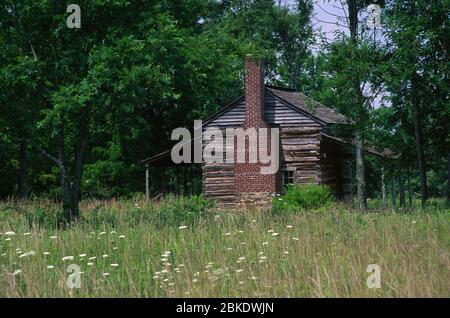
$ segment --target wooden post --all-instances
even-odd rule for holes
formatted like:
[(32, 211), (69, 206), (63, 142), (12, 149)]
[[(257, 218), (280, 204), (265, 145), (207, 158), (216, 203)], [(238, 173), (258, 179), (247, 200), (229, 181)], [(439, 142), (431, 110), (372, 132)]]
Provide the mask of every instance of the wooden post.
[(386, 188), (385, 175), (385, 171), (383, 166), (381, 169), (381, 175), (382, 189), (382, 193), (383, 205), (385, 209), (387, 207), (386, 194)]
[(150, 178), (149, 173), (149, 166), (147, 163), (145, 166), (145, 199), (148, 201), (150, 198), (150, 187), (149, 180)]

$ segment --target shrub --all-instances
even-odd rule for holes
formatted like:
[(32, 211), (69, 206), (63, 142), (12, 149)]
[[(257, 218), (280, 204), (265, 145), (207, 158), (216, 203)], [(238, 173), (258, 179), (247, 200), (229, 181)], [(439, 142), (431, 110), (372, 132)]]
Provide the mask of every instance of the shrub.
[(193, 195), (195, 196), (176, 198), (168, 198), (164, 200), (160, 206), (155, 209), (156, 219), (158, 225), (172, 225), (191, 224), (207, 214), (208, 210), (213, 207), (212, 203), (204, 198), (200, 195)]
[(317, 209), (328, 205), (334, 201), (329, 187), (324, 185), (308, 184), (303, 185), (288, 185), (284, 196), (276, 197), (273, 202), (273, 207), (275, 212), (284, 211), (288, 211), (304, 209)]

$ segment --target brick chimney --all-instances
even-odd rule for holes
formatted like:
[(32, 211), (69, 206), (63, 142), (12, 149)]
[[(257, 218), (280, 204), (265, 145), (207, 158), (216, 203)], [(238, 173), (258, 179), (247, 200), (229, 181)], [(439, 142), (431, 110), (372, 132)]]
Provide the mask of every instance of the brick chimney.
[(265, 95), (264, 80), (264, 72), (262, 62), (257, 62), (251, 55), (247, 55), (245, 61), (245, 68), (246, 72), (245, 79), (245, 91), (246, 113), (245, 120), (242, 128), (255, 127), (253, 128), (268, 127), (264, 119)]
[[(271, 200), (271, 194), (276, 193), (276, 186), (277, 174), (261, 174), (261, 167), (267, 165), (260, 163), (258, 156), (258, 148), (249, 148), (249, 142), (246, 142), (245, 149), (235, 149), (235, 154), (240, 151), (245, 151), (245, 158), (247, 158), (246, 163), (239, 163), (235, 161), (235, 186), (237, 197), (238, 205), (246, 207), (255, 206), (262, 206), (270, 204)], [(270, 128), (264, 117), (265, 99), (264, 72), (261, 62), (255, 60), (251, 55), (247, 55), (245, 61), (245, 67), (246, 71), (245, 78), (245, 101), (246, 113), (244, 122), (242, 126), (244, 130), (251, 128), (255, 128), (259, 135), (260, 128), (265, 129)], [(257, 152), (253, 154), (258, 159), (258, 163), (250, 163), (249, 160), (251, 152)], [(270, 152), (270, 133), (268, 133), (268, 139), (267, 144)]]

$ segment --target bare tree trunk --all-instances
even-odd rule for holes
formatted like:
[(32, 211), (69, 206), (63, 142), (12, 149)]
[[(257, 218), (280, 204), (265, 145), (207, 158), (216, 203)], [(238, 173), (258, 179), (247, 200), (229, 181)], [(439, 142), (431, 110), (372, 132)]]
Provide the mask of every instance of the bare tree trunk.
[(416, 93), (417, 79), (417, 74), (414, 74), (412, 81), (412, 111), (414, 128), (416, 145), (417, 157), (418, 164), (419, 168), (420, 178), (420, 186), (422, 206), (425, 205), (428, 198), (427, 177), (426, 173), (427, 169), (426, 166), (426, 162), (424, 154), (423, 139), (420, 117), (419, 108), (419, 104)]
[(405, 199), (405, 193), (403, 181), (402, 171), (400, 168), (399, 173), (399, 179), (398, 177), (399, 185), (400, 203), (400, 207), (403, 208), (405, 208), (406, 204)]
[[(67, 224), (75, 220), (79, 217), (79, 197), (77, 193), (76, 185), (72, 184), (66, 160), (65, 147), (65, 120), (64, 113), (61, 113), (60, 116), (61, 121), (60, 126), (59, 138), (58, 153), (58, 157), (57, 162), (60, 169), (60, 178), (62, 193), (63, 208), (64, 214), (64, 219)], [(79, 162), (81, 162), (81, 157), (76, 153), (76, 161), (75, 174), (77, 174)], [(77, 181), (81, 180), (81, 175), (79, 180)]]
[(393, 174), (392, 179), (392, 206), (394, 210), (396, 207), (396, 196), (397, 198), (396, 189), (396, 179), (395, 174)]
[(409, 201), (409, 207), (412, 211), (413, 207), (413, 192), (411, 178), (411, 174), (409, 170), (408, 172), (408, 185)]
[(145, 197), (146, 201), (149, 201), (150, 197), (150, 179), (149, 164), (145, 164)]
[(386, 198), (386, 189), (385, 174), (384, 167), (382, 167), (381, 170), (382, 192), (383, 206), (385, 209), (387, 205)]
[(450, 154), (448, 154), (448, 163), (447, 180), (447, 203), (450, 204)]
[(358, 197), (359, 209), (363, 211), (366, 210), (367, 206), (366, 194), (365, 190), (366, 190), (365, 178), (364, 155), (363, 145), (364, 143), (363, 138), (360, 132), (357, 132), (356, 137), (356, 165), (357, 193)]
[(75, 192), (72, 185), (70, 181), (70, 177), (66, 168), (65, 165), (60, 165), (60, 176), (62, 193), (62, 197), (64, 214), (64, 218), (65, 222), (69, 223), (76, 220), (79, 216), (79, 202), (75, 196)]
[(18, 178), (18, 194), (19, 198), (24, 199), (28, 197), (28, 153), (27, 149), (28, 145), (28, 141), (26, 139), (22, 139), (20, 143), (20, 158)]
[[(353, 75), (354, 93), (354, 101), (356, 109), (358, 125), (355, 135), (356, 147), (356, 170), (357, 192), (359, 208), (362, 212), (367, 209), (366, 190), (364, 159), (364, 135), (362, 129), (363, 129), (364, 115), (364, 103), (358, 74), (357, 73)], [(358, 11), (357, 0), (347, 0), (350, 38), (353, 48), (352, 57), (356, 57), (356, 50), (358, 39)]]

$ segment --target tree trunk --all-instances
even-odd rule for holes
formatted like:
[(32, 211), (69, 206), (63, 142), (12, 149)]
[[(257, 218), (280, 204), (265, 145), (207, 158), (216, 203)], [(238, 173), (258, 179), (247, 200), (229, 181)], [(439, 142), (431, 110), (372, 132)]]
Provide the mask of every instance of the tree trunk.
[(67, 169), (63, 163), (60, 167), (60, 175), (62, 194), (63, 207), (64, 215), (64, 219), (66, 223), (69, 223), (76, 220), (79, 216), (79, 201), (76, 197), (76, 195), (72, 185), (70, 179)]
[(396, 179), (395, 174), (393, 174), (392, 179), (392, 206), (394, 210), (396, 207), (396, 195), (397, 197), (396, 190)]
[[(359, 209), (363, 211), (367, 209), (365, 172), (364, 163), (364, 138), (363, 129), (365, 129), (364, 124), (364, 104), (363, 97), (360, 85), (361, 84), (358, 73), (353, 74), (354, 95), (355, 93), (353, 102), (355, 103), (356, 111), (357, 126), (355, 135), (356, 145), (356, 170), (357, 192), (359, 205)], [(358, 9), (357, 0), (347, 0), (350, 37), (353, 49), (352, 54), (352, 58), (356, 58), (356, 49), (358, 41)]]
[[(75, 221), (79, 216), (79, 193), (76, 191), (79, 191), (79, 185), (75, 184), (76, 185), (72, 184), (66, 160), (65, 147), (65, 127), (64, 114), (62, 113), (60, 114), (61, 122), (59, 139), (58, 156), (57, 162), (60, 169), (60, 176), (62, 195), (63, 206), (64, 216), (64, 222), (69, 223)], [(79, 182), (81, 179), (81, 175), (78, 176), (78, 171), (80, 168), (79, 166), (81, 162), (81, 155), (77, 150), (75, 161), (75, 181)]]
[(28, 198), (28, 175), (27, 177), (28, 171), (28, 153), (27, 149), (28, 145), (28, 141), (25, 139), (21, 141), (20, 146), (20, 158), (18, 178), (18, 194), (19, 198), (24, 199)]
[(366, 189), (365, 178), (364, 155), (363, 145), (364, 143), (362, 135), (359, 131), (356, 134), (356, 170), (357, 188), (357, 192), (359, 205), (359, 209), (362, 211), (366, 210), (367, 206), (366, 194), (365, 189)]
[(412, 211), (413, 207), (413, 192), (411, 179), (411, 175), (409, 171), (408, 172), (408, 185), (409, 201), (409, 207)]
[(414, 130), (415, 136), (417, 156), (418, 165), (420, 176), (420, 187), (422, 206), (425, 205), (428, 198), (427, 177), (426, 172), (427, 170), (426, 166), (426, 162), (424, 154), (423, 139), (420, 117), (419, 106), (419, 102), (416, 94), (417, 78), (417, 74), (414, 74), (412, 81), (412, 110)]
[(382, 188), (382, 192), (383, 206), (385, 209), (387, 205), (386, 198), (386, 189), (385, 174), (384, 167), (382, 167), (381, 170), (381, 176)]
[(398, 177), (399, 185), (400, 203), (400, 207), (403, 208), (407, 207), (406, 206), (405, 197), (405, 192), (404, 188), (402, 172), (400, 168), (399, 173), (399, 179)]
[(145, 197), (146, 201), (149, 201), (150, 197), (150, 179), (149, 164), (145, 164)]
[(450, 154), (448, 154), (448, 163), (447, 180), (447, 203), (450, 204)]

